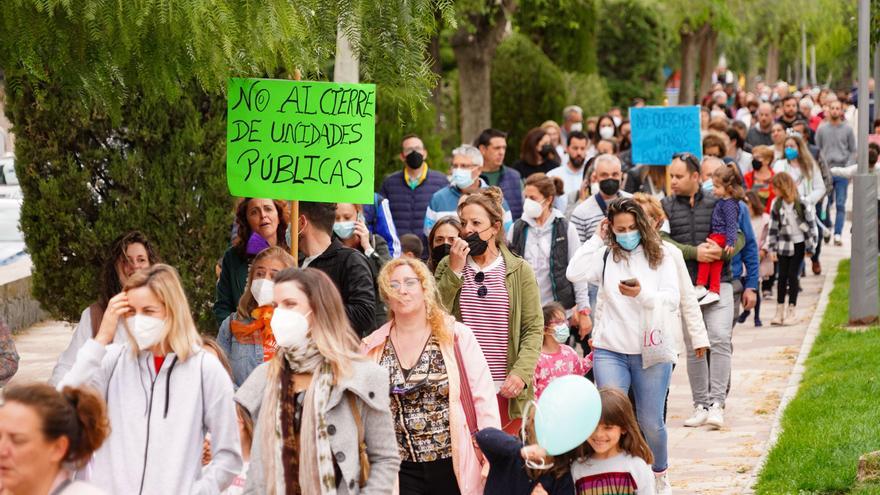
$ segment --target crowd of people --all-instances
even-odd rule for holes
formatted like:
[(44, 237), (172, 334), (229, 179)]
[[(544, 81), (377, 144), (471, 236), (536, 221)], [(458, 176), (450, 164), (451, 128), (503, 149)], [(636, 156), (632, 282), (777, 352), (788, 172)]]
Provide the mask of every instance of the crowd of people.
[[(504, 131), (489, 128), (452, 151), (448, 175), (430, 157), (420, 136), (408, 135), (401, 141), (401, 170), (386, 177), (371, 205), (300, 202), (296, 220), (283, 201), (244, 197), (234, 211), (229, 247), (217, 263), (216, 341), (198, 332), (177, 271), (161, 260), (161, 249), (140, 232), (123, 233), (109, 248), (95, 303), (85, 309), (47, 384), (18, 384), (5, 388), (0, 406), (0, 487), (11, 494), (173, 493), (366, 494), (530, 494), (671, 493), (666, 417), (670, 379), (680, 353), (685, 355), (694, 411), (683, 426), (721, 429), (731, 386), (732, 327), (750, 317), (761, 327), (760, 302), (776, 294), (775, 326), (796, 324), (799, 281), (807, 268), (818, 275), (822, 242), (841, 243), (848, 178), (854, 174), (855, 140), (847, 94), (780, 84), (747, 93), (718, 85), (702, 105), (702, 157), (680, 152), (662, 166), (632, 163), (632, 129), (620, 108), (589, 118), (576, 105), (563, 108), (561, 125), (550, 120), (529, 131), (512, 158)], [(586, 375), (601, 391), (601, 416), (595, 432), (573, 451), (551, 457), (536, 441), (534, 404), (556, 377)], [(290, 254), (291, 236), (297, 236), (298, 253)], [(871, 172), (880, 149), (872, 144)]]

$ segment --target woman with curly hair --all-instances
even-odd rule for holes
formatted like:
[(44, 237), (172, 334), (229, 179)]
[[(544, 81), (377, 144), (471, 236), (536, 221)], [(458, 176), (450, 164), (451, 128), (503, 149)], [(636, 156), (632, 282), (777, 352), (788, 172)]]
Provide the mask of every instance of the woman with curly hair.
[(600, 286), (600, 296), (605, 302), (601, 313), (597, 315), (593, 332), (594, 366), (593, 370), (597, 386), (618, 388), (626, 392), (632, 388), (640, 427), (654, 456), (653, 470), (661, 487), (667, 485), (666, 472), (668, 463), (666, 430), (664, 418), (664, 404), (671, 377), (672, 363), (664, 362), (643, 368), (642, 359), (645, 324), (653, 319), (656, 306), (667, 306), (670, 314), (677, 313), (680, 300), (680, 291), (674, 258), (662, 242), (658, 231), (639, 204), (631, 198), (621, 198), (609, 203), (607, 215), (593, 237), (580, 248), (569, 264), (566, 276), (573, 282), (587, 282)]

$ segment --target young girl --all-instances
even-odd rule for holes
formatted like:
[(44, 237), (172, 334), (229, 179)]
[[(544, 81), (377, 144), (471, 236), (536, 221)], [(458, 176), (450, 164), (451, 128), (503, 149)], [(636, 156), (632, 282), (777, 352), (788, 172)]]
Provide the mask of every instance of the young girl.
[(572, 348), (564, 344), (570, 336), (570, 328), (563, 308), (559, 303), (552, 302), (543, 306), (544, 325), (544, 338), (540, 356), (535, 370), (536, 392), (536, 401), (548, 384), (556, 378), (572, 374), (584, 376), (592, 369), (592, 353), (581, 359)]
[(534, 422), (535, 408), (529, 411), (525, 433), (525, 442), (518, 438), (495, 428), (485, 428), (476, 433), (475, 438), (480, 450), (489, 462), (490, 468), (483, 495), (569, 495), (574, 493), (574, 484), (569, 472), (571, 457), (568, 453), (555, 457), (547, 455), (546, 451), (537, 444)]
[[(751, 225), (755, 234), (757, 243), (759, 249), (763, 248), (765, 244), (769, 228), (770, 215), (764, 211), (765, 209), (758, 194), (754, 191), (750, 191), (746, 193), (746, 201), (749, 207)], [(762, 250), (759, 255), (760, 262), (759, 271), (759, 278), (766, 283), (774, 271), (773, 263), (769, 256)], [(754, 323), (756, 327), (763, 326), (760, 317), (760, 297), (756, 300), (754, 319)], [(739, 323), (744, 323), (750, 314), (751, 310), (745, 310), (740, 314), (738, 319)]]
[[(711, 229), (708, 238), (723, 248), (726, 253), (731, 253), (737, 239), (739, 215), (739, 202), (744, 196), (742, 181), (735, 164), (727, 164), (715, 170), (712, 175), (713, 191), (718, 200), (715, 204), (711, 219)], [(723, 259), (712, 262), (698, 262), (698, 273), (695, 287), (701, 305), (709, 304), (720, 300), (720, 285), (721, 275), (724, 264)]]
[(602, 408), (600, 420), (596, 429), (590, 437), (578, 450), (578, 459), (571, 464), (571, 472), (575, 485), (577, 495), (600, 495), (609, 493), (622, 494), (655, 495), (655, 478), (649, 466), (653, 461), (651, 452), (641, 435), (631, 404), (625, 394), (617, 389), (600, 389)]
[[(802, 201), (795, 182), (788, 173), (782, 172), (774, 176), (772, 183), (777, 195), (771, 210), (771, 217), (766, 247), (761, 252), (763, 256), (770, 255), (772, 260), (778, 263), (777, 309), (771, 325), (782, 325), (786, 323), (794, 323), (797, 319), (795, 311), (799, 289), (800, 268), (805, 256), (813, 253), (817, 238), (813, 209)], [(788, 311), (784, 310), (786, 293), (789, 297)]]

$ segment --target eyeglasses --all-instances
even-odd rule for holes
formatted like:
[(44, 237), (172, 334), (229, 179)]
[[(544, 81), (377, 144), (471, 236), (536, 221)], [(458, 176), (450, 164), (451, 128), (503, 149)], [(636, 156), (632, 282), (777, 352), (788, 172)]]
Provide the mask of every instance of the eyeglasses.
[(485, 272), (479, 272), (474, 275), (474, 280), (477, 284), (481, 284), (477, 291), (477, 295), (481, 298), (485, 298), (488, 292), (487, 286), (483, 285), (485, 278)]
[(417, 278), (408, 278), (404, 279), (402, 284), (397, 281), (393, 281), (389, 283), (390, 288), (398, 292), (404, 287), (408, 290), (414, 290), (421, 285), (421, 281)]
[(427, 385), (429, 381), (429, 377), (426, 372), (419, 381), (411, 385), (406, 384), (408, 383), (400, 384), (395, 384), (391, 385), (390, 390), (390, 395), (407, 395), (420, 389)]

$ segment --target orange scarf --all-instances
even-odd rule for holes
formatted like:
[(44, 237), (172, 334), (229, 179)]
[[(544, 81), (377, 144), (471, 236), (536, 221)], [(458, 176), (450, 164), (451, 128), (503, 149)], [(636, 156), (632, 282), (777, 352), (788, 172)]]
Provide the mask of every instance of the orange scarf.
[(236, 340), (241, 344), (262, 344), (264, 352), (264, 362), (268, 361), (274, 357), (277, 346), (270, 325), (274, 310), (273, 306), (261, 306), (252, 311), (251, 316), (254, 318), (252, 322), (247, 323), (236, 320), (231, 320), (231, 331)]

